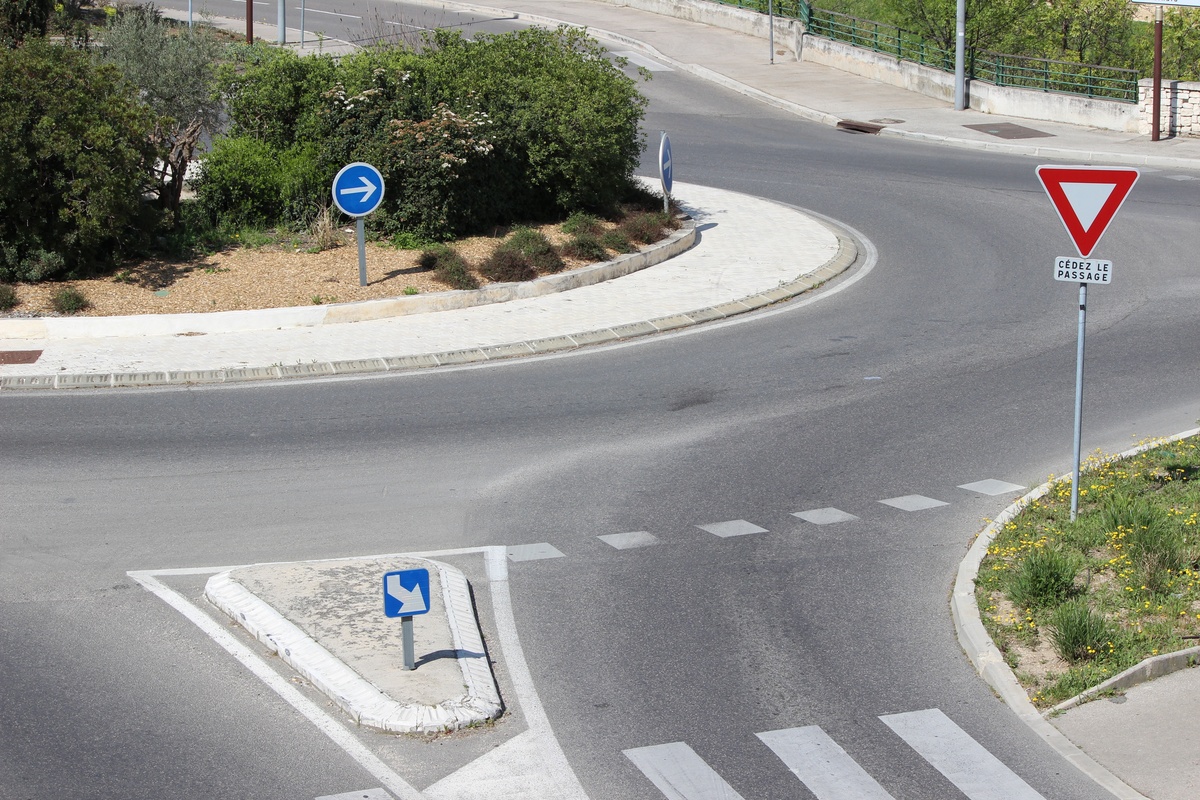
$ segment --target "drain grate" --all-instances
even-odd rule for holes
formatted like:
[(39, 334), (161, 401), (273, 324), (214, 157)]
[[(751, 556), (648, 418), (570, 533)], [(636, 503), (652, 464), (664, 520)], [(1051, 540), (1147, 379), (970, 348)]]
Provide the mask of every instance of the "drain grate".
[(864, 133), (877, 134), (883, 129), (883, 125), (875, 123), (842, 119), (837, 124), (835, 128), (855, 133)]
[(30, 364), (35, 363), (43, 352), (42, 350), (21, 350), (17, 351), (0, 351), (0, 365), (7, 365)]
[(1055, 135), (1012, 123), (988, 123), (982, 124), (963, 125), (963, 127), (1005, 139), (1051, 138)]

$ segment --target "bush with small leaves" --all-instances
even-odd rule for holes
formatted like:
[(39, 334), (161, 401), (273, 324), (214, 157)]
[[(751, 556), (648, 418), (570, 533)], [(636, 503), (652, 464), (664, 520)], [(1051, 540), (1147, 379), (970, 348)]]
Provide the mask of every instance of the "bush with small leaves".
[(1048, 626), (1051, 642), (1056, 652), (1065, 660), (1072, 663), (1091, 659), (1109, 646), (1116, 634), (1112, 625), (1106, 621), (1103, 615), (1091, 609), (1083, 598), (1064, 603), (1051, 614)]
[(563, 232), (570, 235), (579, 234), (590, 234), (594, 236), (598, 236), (603, 232), (603, 228), (598, 218), (589, 214), (581, 212), (577, 212), (570, 215), (567, 220), (563, 223), (562, 228)]
[(471, 273), (465, 260), (453, 249), (444, 245), (437, 245), (422, 251), (417, 263), (424, 269), (433, 270), (437, 279), (455, 289), (474, 289), (479, 288), (478, 280)]
[(13, 287), (6, 284), (0, 284), (0, 311), (7, 311), (19, 305), (20, 301)]
[(638, 249), (632, 244), (627, 236), (619, 230), (609, 230), (600, 235), (599, 242), (608, 250), (618, 253), (629, 253)]
[(532, 280), (537, 277), (537, 272), (526, 256), (517, 249), (501, 246), (494, 251), (483, 263), (480, 267), (480, 273), (489, 280), (497, 282), (511, 282)]
[(648, 244), (656, 242), (664, 238), (666, 229), (671, 227), (671, 220), (663, 212), (645, 212), (630, 217), (621, 223), (619, 230), (632, 241)]
[(537, 272), (543, 274), (560, 272), (565, 266), (561, 257), (545, 235), (534, 229), (521, 227), (515, 230), (507, 240), (503, 243), (502, 248), (513, 249), (524, 255)]
[(61, 288), (51, 296), (51, 304), (55, 311), (61, 314), (71, 315), (87, 309), (92, 305), (83, 292), (72, 286)]
[(564, 246), (563, 251), (567, 256), (592, 261), (601, 261), (608, 257), (607, 251), (595, 235), (587, 233), (578, 233)]

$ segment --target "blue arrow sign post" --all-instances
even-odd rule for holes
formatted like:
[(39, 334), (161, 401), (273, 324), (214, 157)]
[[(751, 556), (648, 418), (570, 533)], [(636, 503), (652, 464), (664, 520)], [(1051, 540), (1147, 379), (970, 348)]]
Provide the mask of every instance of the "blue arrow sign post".
[(423, 568), (389, 572), (383, 576), (384, 603), (385, 617), (401, 617), (403, 648), (403, 670), (413, 670), (415, 666), (415, 651), (413, 629), (413, 616), (428, 613), (430, 602), (430, 576), (428, 570)]
[(664, 195), (664, 213), (670, 214), (669, 200), (673, 184), (671, 145), (666, 132), (662, 132), (660, 143), (659, 162), (661, 183)]
[(336, 207), (348, 216), (356, 217), (360, 286), (367, 286), (366, 271), (364, 217), (377, 209), (382, 201), (384, 193), (384, 180), (378, 169), (371, 165), (363, 162), (354, 162), (343, 167), (336, 175), (332, 187), (332, 196)]

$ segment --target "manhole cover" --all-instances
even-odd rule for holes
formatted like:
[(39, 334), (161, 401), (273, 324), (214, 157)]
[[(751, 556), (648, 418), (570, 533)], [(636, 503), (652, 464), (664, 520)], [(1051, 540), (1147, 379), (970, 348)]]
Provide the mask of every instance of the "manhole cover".
[(879, 118), (877, 119), (872, 119), (871, 122), (885, 125), (896, 124), (901, 124), (906, 121), (902, 119), (890, 118)]
[(35, 363), (43, 352), (42, 350), (24, 350), (20, 351), (0, 351), (0, 365), (7, 365), (30, 364)]
[(988, 123), (982, 124), (963, 125), (964, 127), (1004, 139), (1050, 138), (1055, 135), (1012, 123)]

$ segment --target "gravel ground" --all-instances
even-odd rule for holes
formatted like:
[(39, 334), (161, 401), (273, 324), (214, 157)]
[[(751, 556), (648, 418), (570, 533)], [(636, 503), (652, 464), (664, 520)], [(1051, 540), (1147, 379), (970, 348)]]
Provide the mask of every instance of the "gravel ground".
[[(262, 246), (234, 248), (185, 262), (149, 260), (124, 265), (111, 276), (60, 283), (15, 285), (20, 304), (1, 316), (55, 316), (51, 302), (52, 295), (68, 285), (80, 290), (92, 305), (79, 315), (92, 316), (209, 312), (337, 303), (399, 296), (407, 293), (431, 293), (451, 290), (417, 265), (419, 252), (368, 243), (366, 253), (368, 286), (359, 287), (357, 250), (352, 228), (342, 232), (343, 244), (318, 253), (304, 253), (305, 241), (290, 241)], [(474, 268), (503, 240), (499, 237), (476, 237), (456, 242), (452, 245)], [(568, 239), (556, 226), (542, 226), (541, 230), (557, 245)], [(583, 266), (587, 263), (566, 258), (567, 270)]]

